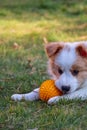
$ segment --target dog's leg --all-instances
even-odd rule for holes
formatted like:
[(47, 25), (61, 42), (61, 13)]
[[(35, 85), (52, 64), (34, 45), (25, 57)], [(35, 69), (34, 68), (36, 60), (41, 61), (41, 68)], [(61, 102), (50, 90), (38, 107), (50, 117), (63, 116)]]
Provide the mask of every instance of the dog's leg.
[(23, 99), (28, 101), (32, 101), (40, 99), (39, 98), (39, 88), (36, 89), (29, 93), (25, 94), (13, 94), (11, 97), (12, 100), (17, 101), (21, 101)]
[(64, 99), (70, 100), (71, 99), (79, 99), (83, 100), (87, 99), (87, 88), (83, 88), (79, 90), (69, 94), (66, 94), (62, 96), (56, 96), (52, 98), (51, 97), (48, 101), (48, 104), (54, 104), (58, 102), (59, 100)]

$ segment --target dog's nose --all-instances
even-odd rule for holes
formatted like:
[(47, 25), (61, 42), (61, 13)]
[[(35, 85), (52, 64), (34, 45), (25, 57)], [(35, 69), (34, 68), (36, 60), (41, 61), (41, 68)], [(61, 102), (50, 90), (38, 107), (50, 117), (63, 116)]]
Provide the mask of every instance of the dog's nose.
[(70, 86), (62, 86), (62, 90), (65, 94), (66, 93), (70, 90)]

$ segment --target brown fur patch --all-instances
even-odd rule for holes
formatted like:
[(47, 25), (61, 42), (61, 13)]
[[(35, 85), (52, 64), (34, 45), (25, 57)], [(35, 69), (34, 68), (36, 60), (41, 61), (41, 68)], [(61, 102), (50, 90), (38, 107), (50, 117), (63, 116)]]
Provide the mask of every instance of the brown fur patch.
[(51, 58), (53, 57), (51, 56), (53, 56), (60, 52), (60, 51), (63, 47), (63, 44), (62, 43), (52, 42), (54, 43), (47, 44), (45, 45), (45, 49), (48, 57)]
[[(51, 75), (55, 77), (55, 80), (59, 78), (60, 76), (59, 72), (58, 71), (60, 68), (61, 70), (61, 67), (55, 64), (54, 60), (53, 59), (49, 60), (49, 62), (48, 68), (50, 75)], [(55, 58), (54, 57), (54, 59), (55, 59)]]
[(87, 50), (83, 45), (79, 45), (76, 49), (76, 50), (80, 56), (85, 57), (83, 58), (87, 58)]
[(80, 84), (82, 84), (85, 79), (87, 79), (87, 59), (85, 58), (83, 58), (80, 56), (79, 55), (76, 61), (73, 66), (72, 65), (71, 71), (76, 70), (80, 71), (79, 72), (77, 76), (76, 76)]

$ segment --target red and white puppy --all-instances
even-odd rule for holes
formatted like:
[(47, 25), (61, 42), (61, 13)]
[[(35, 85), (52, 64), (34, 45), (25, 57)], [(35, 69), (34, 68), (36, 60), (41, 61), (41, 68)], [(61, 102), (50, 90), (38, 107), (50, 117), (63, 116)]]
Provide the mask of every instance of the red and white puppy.
[[(48, 70), (50, 74), (55, 81), (55, 85), (64, 93), (63, 96), (58, 96), (51, 98), (48, 100), (48, 104), (53, 104), (57, 102), (61, 99), (73, 99), (77, 98), (77, 99), (81, 98), (82, 100), (87, 99), (87, 41), (82, 41), (82, 42), (64, 43), (51, 43), (46, 45), (45, 48), (46, 52), (48, 56), (49, 61), (48, 62)], [(19, 100), (19, 101), (23, 99), (31, 101), (40, 99), (39, 98), (39, 87), (31, 92), (26, 94), (13, 94), (11, 98), (16, 101)]]

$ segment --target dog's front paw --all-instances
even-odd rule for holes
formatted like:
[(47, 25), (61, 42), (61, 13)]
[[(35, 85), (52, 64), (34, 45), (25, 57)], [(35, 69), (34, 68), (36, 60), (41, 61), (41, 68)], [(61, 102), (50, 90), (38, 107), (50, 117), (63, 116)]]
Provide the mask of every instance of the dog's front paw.
[(52, 105), (53, 104), (57, 103), (59, 101), (60, 97), (61, 96), (57, 96), (53, 97), (48, 100), (48, 104)]
[(22, 95), (20, 94), (13, 94), (11, 97), (11, 99), (15, 101), (19, 101), (22, 100)]

